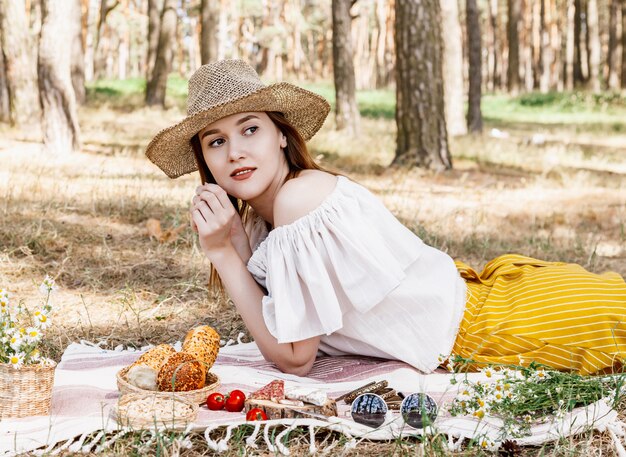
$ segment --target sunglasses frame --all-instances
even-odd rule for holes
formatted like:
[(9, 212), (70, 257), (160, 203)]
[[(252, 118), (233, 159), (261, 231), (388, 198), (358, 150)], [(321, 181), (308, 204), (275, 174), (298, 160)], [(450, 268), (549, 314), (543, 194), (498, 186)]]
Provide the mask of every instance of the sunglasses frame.
[[(403, 399), (399, 410), (400, 416), (405, 424), (410, 427), (419, 430), (433, 424), (438, 414), (438, 407), (434, 399), (425, 393), (415, 392), (405, 396), (399, 393)], [(352, 402), (350, 406), (350, 417), (357, 423), (375, 428), (382, 426), (387, 420), (388, 413), (392, 410), (385, 399), (376, 393), (365, 392), (357, 396)], [(372, 425), (359, 420), (355, 419), (355, 414), (354, 408), (362, 397), (371, 397), (375, 398), (384, 405), (383, 420), (379, 424), (376, 420), (376, 425)], [(420, 414), (420, 420), (419, 425), (412, 425), (407, 417), (412, 411), (404, 412), (405, 405), (416, 396), (423, 397), (422, 408), (422, 414)], [(426, 411), (426, 419), (423, 412)]]

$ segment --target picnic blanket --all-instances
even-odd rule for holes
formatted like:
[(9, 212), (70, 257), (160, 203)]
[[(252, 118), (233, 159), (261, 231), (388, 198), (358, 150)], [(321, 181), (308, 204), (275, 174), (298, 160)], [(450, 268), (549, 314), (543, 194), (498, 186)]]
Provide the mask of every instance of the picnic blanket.
[[(77, 451), (99, 451), (131, 431), (117, 424), (111, 412), (119, 398), (115, 373), (136, 360), (148, 347), (139, 350), (125, 349), (120, 346), (111, 351), (85, 341), (68, 345), (56, 370), (50, 416), (0, 421), (0, 455), (12, 455), (23, 452), (57, 454), (64, 450)], [(498, 447), (502, 423), (496, 418), (451, 417), (446, 411), (445, 404), (457, 395), (459, 386), (450, 384), (451, 375), (442, 371), (425, 376), (403, 362), (354, 356), (318, 358), (307, 378), (282, 373), (264, 360), (256, 344), (229, 341), (222, 349), (212, 371), (220, 377), (222, 394), (237, 388), (249, 393), (276, 379), (324, 390), (333, 399), (370, 381), (386, 379), (396, 390), (407, 393), (426, 392), (438, 403), (440, 412), (434, 426), (438, 433), (446, 434), (449, 450), (457, 450), (466, 438), (488, 437)], [(310, 436), (310, 453), (316, 452), (315, 434), (321, 430), (332, 430), (346, 435), (345, 446), (354, 447), (361, 440), (388, 440), (425, 433), (406, 426), (400, 417), (391, 412), (386, 423), (377, 429), (355, 423), (349, 416), (349, 406), (338, 402), (338, 416), (328, 421), (310, 418), (282, 419), (255, 423), (254, 433), (245, 440), (248, 446), (257, 447), (257, 440), (264, 439), (271, 452), (289, 454), (288, 444), (282, 438), (296, 427), (308, 428)], [(619, 457), (626, 457), (622, 441), (626, 437), (625, 424), (618, 420), (616, 412), (603, 400), (583, 408), (578, 408), (561, 418), (534, 425), (530, 436), (517, 439), (520, 445), (539, 444), (593, 429), (610, 432)], [(233, 430), (246, 422), (244, 414), (209, 410), (201, 405), (197, 420), (182, 433), (198, 430), (203, 431), (209, 447), (215, 451), (226, 451)], [(219, 441), (212, 439), (218, 427), (227, 427)], [(473, 380), (486, 379), (482, 373), (468, 374)], [(281, 428), (278, 434), (269, 431), (276, 427)]]

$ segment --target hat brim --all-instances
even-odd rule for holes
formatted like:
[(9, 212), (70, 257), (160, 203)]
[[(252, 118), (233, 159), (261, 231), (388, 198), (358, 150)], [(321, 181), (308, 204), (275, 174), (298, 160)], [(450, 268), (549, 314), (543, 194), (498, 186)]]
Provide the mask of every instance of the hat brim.
[(284, 114), (287, 120), (300, 134), (305, 141), (309, 141), (322, 126), (330, 110), (330, 106), (324, 98), (314, 93), (289, 83), (282, 82), (267, 86), (249, 95), (189, 116), (180, 122), (162, 130), (154, 137), (147, 147), (146, 156), (162, 170), (169, 178), (175, 178), (198, 170), (190, 139), (209, 124), (230, 115), (242, 112), (278, 111)]

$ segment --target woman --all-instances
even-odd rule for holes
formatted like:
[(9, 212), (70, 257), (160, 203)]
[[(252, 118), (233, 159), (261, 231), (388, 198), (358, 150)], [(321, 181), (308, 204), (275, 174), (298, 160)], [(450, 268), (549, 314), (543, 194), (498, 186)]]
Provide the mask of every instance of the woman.
[(367, 190), (343, 176), (337, 176), (316, 166), (303, 143), (318, 131), (331, 108), (322, 97), (287, 83), (264, 86), (253, 69), (242, 61), (226, 60), (202, 66), (189, 80), (188, 118), (160, 132), (148, 146), (146, 155), (171, 178), (199, 169), (202, 182), (193, 198), (191, 217), (202, 248), (265, 358), (287, 373), (307, 375), (319, 350), (331, 355), (358, 354), (402, 360), (427, 373), (439, 366), (439, 355), (453, 353), (485, 363), (528, 363), (533, 360), (564, 370), (574, 370), (584, 374), (614, 369), (626, 355), (626, 284), (618, 274), (594, 275), (575, 265), (542, 261), (514, 255), (502, 256), (489, 263), (481, 274), (426, 244), (406, 228)]

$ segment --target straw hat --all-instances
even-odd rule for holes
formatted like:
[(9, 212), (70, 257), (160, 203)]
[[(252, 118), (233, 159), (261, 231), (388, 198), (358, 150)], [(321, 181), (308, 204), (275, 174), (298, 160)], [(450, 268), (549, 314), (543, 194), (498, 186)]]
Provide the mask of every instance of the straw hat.
[(266, 86), (261, 81), (255, 70), (242, 60), (221, 60), (201, 66), (190, 78), (188, 85), (187, 117), (182, 121), (159, 132), (147, 147), (146, 156), (172, 179), (197, 170), (197, 166), (190, 141), (192, 137), (209, 124), (227, 116), (241, 112), (277, 111), (283, 113), (288, 121), (300, 134), (305, 141), (309, 140), (321, 127), (330, 109), (330, 105), (323, 97), (291, 84), (283, 82)]

